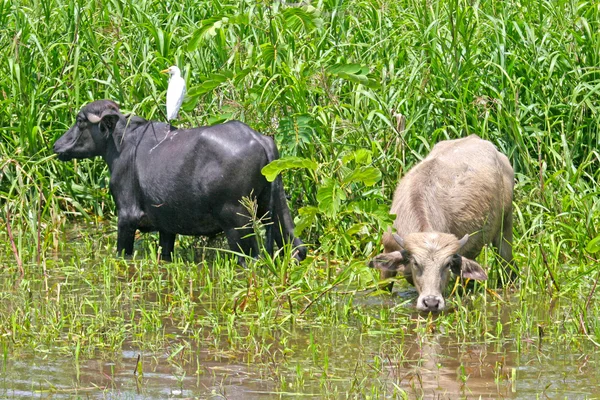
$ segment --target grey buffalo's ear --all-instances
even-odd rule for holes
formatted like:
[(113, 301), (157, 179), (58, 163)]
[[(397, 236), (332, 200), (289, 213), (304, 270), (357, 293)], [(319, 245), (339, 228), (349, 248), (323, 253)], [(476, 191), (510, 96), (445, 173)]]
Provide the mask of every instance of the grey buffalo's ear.
[(467, 278), (477, 280), (487, 280), (488, 277), (487, 274), (477, 262), (466, 258), (461, 256), (461, 265), (460, 272), (462, 278)]
[(369, 263), (369, 268), (374, 268), (385, 271), (390, 271), (403, 272), (408, 261), (408, 257), (406, 251), (392, 251), (394, 252), (380, 254), (373, 258)]

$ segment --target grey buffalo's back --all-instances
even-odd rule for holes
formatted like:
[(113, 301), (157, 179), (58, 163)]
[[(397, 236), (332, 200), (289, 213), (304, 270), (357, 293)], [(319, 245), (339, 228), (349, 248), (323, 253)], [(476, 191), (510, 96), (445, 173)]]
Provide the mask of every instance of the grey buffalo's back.
[[(428, 156), (419, 164), (419, 168), (414, 170), (415, 174), (402, 180), (398, 188), (399, 192), (411, 191), (417, 180), (421, 187), (435, 188), (435, 190), (426, 190), (426, 200), (423, 204), (429, 217), (428, 221), (432, 230), (451, 233), (460, 238), (467, 234), (471, 236), (459, 253), (472, 259), (478, 256), (484, 245), (490, 242), (500, 229), (503, 222), (502, 216), (512, 200), (513, 173), (507, 158), (497, 150), (493, 144), (474, 135), (461, 139), (443, 141), (436, 144)], [(411, 229), (409, 224), (405, 224), (403, 220), (404, 213), (400, 212), (394, 225), (402, 236), (404, 227)], [(400, 210), (399, 203), (406, 200), (405, 196), (397, 196), (398, 204), (395, 209)], [(427, 175), (422, 172), (424, 168), (430, 168)], [(509, 172), (503, 162), (503, 158), (508, 165)]]

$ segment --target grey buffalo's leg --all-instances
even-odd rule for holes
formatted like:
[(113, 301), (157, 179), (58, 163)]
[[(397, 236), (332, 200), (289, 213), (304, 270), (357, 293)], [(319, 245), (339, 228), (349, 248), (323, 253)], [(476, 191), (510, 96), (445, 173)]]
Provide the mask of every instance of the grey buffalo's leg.
[(512, 213), (510, 212), (505, 215), (503, 220), (502, 233), (496, 236), (493, 241), (494, 246), (497, 248), (502, 259), (502, 264), (506, 277), (511, 281), (513, 281), (518, 277), (514, 269), (515, 267), (513, 262), (512, 247), (513, 232), (512, 217)]
[(167, 233), (159, 230), (159, 244), (161, 248), (161, 258), (166, 261), (172, 261), (172, 254), (174, 250), (174, 246), (176, 234)]
[(117, 251), (118, 255), (124, 255), (128, 256), (133, 254), (134, 241), (135, 237), (135, 233), (137, 229), (137, 225), (132, 223), (126, 219), (119, 216), (118, 226)]

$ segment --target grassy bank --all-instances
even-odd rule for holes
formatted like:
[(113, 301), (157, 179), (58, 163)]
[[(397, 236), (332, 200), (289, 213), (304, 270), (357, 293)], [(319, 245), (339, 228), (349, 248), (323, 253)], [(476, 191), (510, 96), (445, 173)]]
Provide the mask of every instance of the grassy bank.
[[(600, 88), (600, 8), (591, 1), (348, 1), (321, 0), (302, 6), (280, 2), (36, 1), (28, 2), (0, 0), (0, 71), (0, 281), (0, 346), (6, 359), (20, 353), (68, 355), (75, 358), (108, 357), (127, 343), (149, 351), (175, 350), (169, 338), (222, 348), (220, 340), (256, 361), (273, 357), (259, 342), (261, 326), (284, 330), (277, 339), (286, 341), (285, 324), (343, 326), (396, 338), (442, 331), (458, 341), (515, 343), (518, 351), (542, 338), (578, 351), (600, 343), (597, 302), (600, 208), (598, 185), (600, 177), (600, 114), (596, 105)], [(52, 156), (52, 143), (73, 124), (77, 110), (88, 101), (110, 97), (124, 109), (150, 119), (162, 119), (167, 79), (158, 72), (175, 63), (183, 70), (189, 90), (179, 123), (188, 127), (236, 118), (275, 138), (282, 154), (311, 160), (311, 168), (281, 168), (299, 234), (311, 247), (309, 260), (297, 266), (286, 257), (262, 261), (243, 272), (221, 255), (205, 254), (203, 241), (187, 238), (178, 241), (178, 260), (172, 264), (157, 264), (155, 237), (145, 234), (137, 244), (138, 258), (131, 262), (115, 259), (116, 219), (108, 188), (108, 172), (101, 159), (61, 163)], [(521, 273), (518, 285), (507, 292), (495, 288), (496, 255), (487, 249), (480, 259), (491, 271), (491, 281), (472, 292), (451, 296), (452, 312), (417, 323), (401, 297), (378, 308), (353, 304), (353, 299), (375, 285), (377, 276), (367, 269), (364, 261), (379, 251), (380, 235), (391, 220), (387, 213), (397, 178), (427, 154), (436, 141), (475, 133), (493, 142), (510, 158), (516, 170), (514, 254)], [(356, 394), (375, 389), (355, 383)]]

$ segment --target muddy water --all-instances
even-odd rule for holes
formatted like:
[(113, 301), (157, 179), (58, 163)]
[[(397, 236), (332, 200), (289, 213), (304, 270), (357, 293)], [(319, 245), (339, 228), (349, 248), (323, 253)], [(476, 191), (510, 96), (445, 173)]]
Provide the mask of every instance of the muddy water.
[[(265, 327), (251, 332), (241, 326), (234, 341), (227, 335), (225, 322), (218, 337), (213, 329), (183, 332), (170, 315), (162, 320), (164, 343), (141, 347), (144, 338), (126, 340), (117, 352), (99, 353), (97, 357), (56, 356), (46, 351), (17, 351), (18, 357), (0, 347), (0, 398), (79, 398), (146, 399), (187, 398), (216, 399), (341, 398), (482, 399), (510, 398), (515, 399), (550, 398), (586, 399), (600, 398), (600, 356), (591, 343), (583, 339), (576, 345), (536, 338), (518, 341), (505, 337), (500, 341), (490, 340), (480, 343), (458, 340), (450, 335), (400, 326), (395, 333), (376, 331), (357, 321), (333, 326), (304, 320), (281, 327)], [(415, 295), (415, 291), (407, 290), (392, 298), (384, 296), (373, 297), (357, 295), (351, 300), (361, 315), (371, 315), (376, 318), (382, 308), (392, 309)], [(102, 301), (102, 290), (95, 291), (95, 299), (88, 286), (80, 285), (71, 278), (60, 277), (64, 285), (62, 296), (88, 300), (93, 303)], [(200, 303), (194, 314), (199, 317), (216, 311), (209, 303)], [(507, 305), (502, 315), (509, 316), (519, 308), (517, 301)], [(144, 307), (151, 309), (157, 295), (149, 293)], [(511, 324), (510, 317), (499, 322), (507, 327)], [(50, 281), (46, 286), (55, 287), (56, 282)]]
[[(564, 346), (545, 343), (541, 346), (532, 343), (518, 351), (512, 343), (458, 344), (444, 335), (428, 335), (424, 338), (405, 335), (403, 344), (392, 337), (361, 333), (354, 327), (324, 328), (314, 327), (286, 330), (288, 354), (284, 357), (275, 351), (261, 360), (251, 360), (241, 352), (228, 352), (226, 347), (206, 349), (189, 343), (180, 357), (169, 358), (166, 351), (140, 353), (134, 346), (126, 343), (118, 354), (77, 363), (73, 360), (39, 356), (14, 359), (7, 357), (2, 363), (0, 383), (0, 398), (42, 397), (63, 398), (207, 398), (252, 399), (301, 397), (306, 398), (340, 398), (349, 393), (374, 393), (376, 398), (425, 398), (430, 399), (483, 398), (509, 398), (520, 399), (543, 398), (597, 398), (600, 394), (599, 358), (592, 349), (581, 353), (567, 352)], [(143, 374), (133, 375), (140, 355)], [(277, 342), (271, 335), (265, 335), (263, 340)]]

